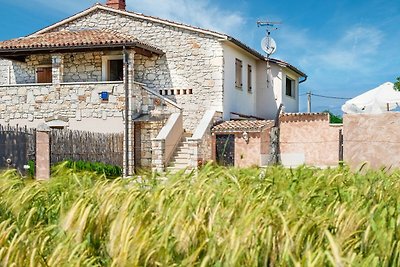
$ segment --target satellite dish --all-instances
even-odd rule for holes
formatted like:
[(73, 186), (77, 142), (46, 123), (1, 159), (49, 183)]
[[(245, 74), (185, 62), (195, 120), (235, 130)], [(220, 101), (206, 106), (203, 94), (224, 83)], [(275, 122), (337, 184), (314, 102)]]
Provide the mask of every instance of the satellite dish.
[(274, 39), (268, 35), (269, 36), (264, 37), (261, 42), (261, 47), (263, 50), (268, 56), (273, 54), (276, 50), (277, 48), (276, 43)]

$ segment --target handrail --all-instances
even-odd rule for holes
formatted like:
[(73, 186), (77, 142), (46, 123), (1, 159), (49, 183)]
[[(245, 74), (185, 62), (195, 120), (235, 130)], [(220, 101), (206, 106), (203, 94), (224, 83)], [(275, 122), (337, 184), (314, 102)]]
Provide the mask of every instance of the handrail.
[(207, 132), (208, 129), (209, 131), (210, 124), (212, 124), (214, 117), (217, 111), (213, 110), (207, 110), (202, 118), (199, 123), (197, 127), (194, 132), (192, 137), (188, 138), (188, 140), (201, 140)]
[(134, 83), (141, 86), (143, 89), (157, 97), (172, 105), (177, 108), (181, 110), (182, 110), (182, 107), (175, 102), (164, 96), (145, 86), (147, 85), (139, 82), (137, 82), (135, 81)]
[(163, 148), (161, 154), (163, 157), (163, 164), (164, 164), (163, 168), (167, 166), (179, 143), (182, 137), (183, 132), (184, 132), (183, 128), (183, 124), (182, 113), (181, 112), (177, 113), (172, 113), (162, 129), (160, 131), (156, 138), (152, 140), (158, 142), (163, 142), (165, 146), (160, 146)]

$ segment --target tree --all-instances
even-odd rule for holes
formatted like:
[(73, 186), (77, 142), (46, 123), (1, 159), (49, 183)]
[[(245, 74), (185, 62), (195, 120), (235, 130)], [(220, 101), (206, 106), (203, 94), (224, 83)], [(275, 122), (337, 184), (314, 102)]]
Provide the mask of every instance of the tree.
[(395, 90), (400, 91), (400, 77), (397, 77), (397, 79), (395, 83), (394, 84), (394, 88)]
[(325, 113), (329, 113), (330, 117), (330, 123), (333, 124), (339, 124), (343, 123), (343, 118), (341, 116), (333, 114), (333, 113), (328, 110), (324, 110), (323, 112)]

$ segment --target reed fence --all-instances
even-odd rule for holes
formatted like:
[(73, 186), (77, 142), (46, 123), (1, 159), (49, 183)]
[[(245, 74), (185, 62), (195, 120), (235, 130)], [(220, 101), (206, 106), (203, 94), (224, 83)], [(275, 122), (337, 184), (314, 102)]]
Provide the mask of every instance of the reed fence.
[(122, 167), (123, 163), (123, 133), (117, 133), (109, 134), (70, 130), (57, 130), (51, 130), (50, 137), (51, 165), (53, 164), (67, 160), (77, 161), (82, 160), (82, 161), (97, 162), (114, 165)]

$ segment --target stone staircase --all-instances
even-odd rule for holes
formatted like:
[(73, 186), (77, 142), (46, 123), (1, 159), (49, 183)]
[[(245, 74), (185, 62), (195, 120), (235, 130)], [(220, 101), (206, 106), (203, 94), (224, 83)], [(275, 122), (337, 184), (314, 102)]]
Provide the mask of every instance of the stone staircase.
[(169, 163), (169, 167), (167, 167), (167, 171), (170, 172), (176, 172), (180, 170), (187, 169), (189, 165), (189, 156), (190, 150), (188, 142), (188, 138), (191, 137), (191, 134), (185, 132), (182, 137), (181, 141), (177, 147)]

